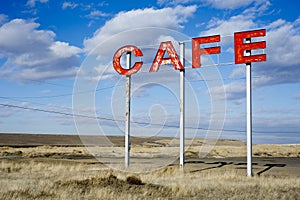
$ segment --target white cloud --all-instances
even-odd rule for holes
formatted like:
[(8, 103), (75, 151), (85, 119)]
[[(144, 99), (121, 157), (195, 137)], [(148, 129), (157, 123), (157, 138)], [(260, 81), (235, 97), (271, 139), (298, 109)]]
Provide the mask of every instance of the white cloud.
[(66, 1), (66, 3), (65, 1), (62, 5), (62, 9), (69, 9), (67, 8), (73, 9), (77, 7), (78, 5), (78, 4), (71, 2)]
[[(248, 8), (241, 13), (235, 16), (232, 16), (228, 19), (213, 18), (207, 25), (207, 29), (199, 34), (202, 35), (211, 35), (215, 34), (226, 35), (231, 35), (235, 32), (240, 31), (245, 31), (255, 29), (265, 28), (267, 32), (266, 36), (258, 40), (266, 41), (267, 45), (266, 51), (267, 57), (267, 62), (257, 63), (253, 63), (253, 73), (257, 78), (253, 81), (255, 86), (272, 85), (276, 84), (300, 82), (300, 71), (299, 69), (300, 61), (297, 56), (300, 54), (300, 17), (292, 22), (287, 21), (283, 19), (279, 19), (274, 21), (269, 24), (263, 24), (257, 21), (257, 16), (259, 16), (265, 11), (267, 12), (270, 4), (268, 1), (263, 4), (258, 4), (253, 7)], [(222, 45), (228, 45), (232, 41), (225, 37), (222, 41)], [(237, 69), (232, 72), (231, 77), (239, 76), (241, 71), (237, 71)]]
[[(300, 72), (299, 68), (300, 64), (298, 57), (300, 53), (300, 27), (298, 22), (300, 17), (293, 22), (289, 22), (280, 18), (266, 26), (267, 32), (267, 36), (261, 39), (267, 41), (267, 47), (266, 51), (267, 57), (267, 62), (259, 63), (253, 63), (252, 71), (255, 78), (253, 80), (253, 87), (256, 88), (262, 86), (279, 84), (290, 83), (300, 83)], [(219, 22), (212, 26), (213, 28), (206, 32), (211, 34), (216, 31), (226, 34), (226, 26), (230, 29), (235, 29), (232, 25), (238, 21), (241, 23), (236, 23), (236, 27), (248, 27), (249, 29), (256, 23), (252, 17), (246, 16), (239, 15), (231, 17), (229, 20), (223, 20), (223, 24)], [(233, 103), (237, 104), (241, 103), (243, 98), (245, 98), (245, 82), (233, 82), (223, 86), (226, 92), (226, 100), (232, 100)], [(245, 75), (245, 65), (234, 69), (229, 77), (233, 78), (242, 76), (243, 78)], [(221, 87), (216, 87), (210, 92), (214, 92), (217, 97), (221, 92), (223, 88)], [(246, 19), (250, 19), (244, 25), (240, 26), (242, 21), (235, 19), (240, 19), (244, 18)], [(299, 96), (295, 96), (296, 100)], [(222, 98), (220, 94), (220, 98)]]
[(93, 10), (95, 11), (91, 11), (88, 15), (86, 15), (87, 18), (94, 19), (100, 19), (102, 17), (106, 17), (110, 15), (108, 14), (98, 10)]
[(243, 78), (245, 75), (245, 67), (243, 66), (239, 67), (234, 68), (230, 76), (230, 78), (234, 78), (242, 76)]
[[(243, 31), (256, 28), (260, 25), (255, 21), (257, 17), (263, 14), (263, 12), (268, 10), (270, 3), (266, 0), (264, 4), (257, 3), (255, 6), (246, 9), (238, 15), (232, 16), (228, 19), (213, 18), (208, 22), (207, 26), (207, 30), (200, 33), (200, 35), (206, 35), (219, 34), (224, 36), (225, 35), (233, 35), (234, 32)], [(257, 1), (255, 2), (259, 2), (261, 1)]]
[(198, 1), (196, 0), (157, 0), (157, 4), (162, 5), (176, 5), (180, 4), (193, 3)]
[(299, 18), (293, 22), (289, 22), (281, 19), (279, 19), (271, 23), (267, 28), (267, 35), (265, 39), (267, 43), (267, 47), (266, 51), (267, 57), (267, 62), (264, 63), (255, 68), (254, 73), (255, 75), (261, 77), (254, 82), (258, 85), (269, 85), (285, 83), (291, 83), (300, 82), (300, 72), (299, 68), (300, 64), (299, 56), (300, 52), (300, 24), (297, 22), (300, 18)]
[(214, 18), (210, 20), (207, 26), (208, 30), (202, 32), (200, 35), (210, 35), (219, 34), (224, 36), (225, 35), (231, 35), (235, 32), (244, 30), (248, 30), (255, 27), (256, 23), (253, 21), (253, 17), (252, 16), (240, 14), (240, 15), (230, 17), (228, 20), (222, 19)]
[[(0, 113), (0, 118), (5, 118), (10, 117), (15, 114), (17, 114), (20, 110), (20, 109), (13, 107), (11, 107), (1, 106)], [(5, 101), (0, 103), (3, 104), (14, 105), (24, 107), (29, 106), (29, 103), (27, 102), (17, 102), (19, 103), (13, 102)]]
[(59, 56), (65, 58), (72, 57), (70, 56), (77, 55), (81, 51), (80, 49), (74, 46), (70, 46), (69, 43), (57, 41), (50, 46), (50, 48), (56, 56)]
[(76, 67), (71, 67), (73, 68), (63, 71), (65, 70), (59, 70), (55, 69), (51, 70), (42, 70), (34, 68), (30, 69), (26, 69), (20, 70), (15, 68), (9, 69), (4, 69), (0, 74), (0, 76), (18, 81), (29, 82), (33, 80), (42, 80), (51, 79), (64, 78), (74, 76), (76, 75), (78, 68)]
[(246, 93), (246, 91), (245, 82), (233, 82), (222, 86), (218, 86), (211, 89), (210, 91), (211, 95), (213, 95), (222, 100), (223, 98), (224, 100), (224, 95), (223, 93), (225, 88), (226, 95), (226, 99), (229, 100), (239, 100), (244, 98)]
[(88, 51), (94, 48), (96, 45), (101, 43), (115, 34), (128, 30), (140, 28), (151, 27), (157, 27), (173, 29), (183, 28), (183, 23), (187, 22), (187, 19), (193, 15), (197, 8), (196, 6), (190, 6), (186, 7), (178, 6), (174, 8), (168, 8), (158, 9), (150, 8), (133, 10), (126, 12), (122, 12), (118, 13), (115, 17), (105, 23), (105, 25), (97, 30), (92, 38), (85, 39), (84, 42), (85, 49)]
[(234, 0), (159, 0), (156, 2), (160, 5), (177, 5), (182, 4), (199, 3), (203, 5), (201, 6), (209, 6), (218, 9), (229, 9), (231, 10), (236, 9), (248, 6), (253, 3), (259, 4), (267, 2), (263, 0), (240, 0), (242, 1)]
[(295, 22), (291, 22), (283, 21), (280, 19), (273, 23), (280, 22), (281, 25), (278, 24), (278, 26), (273, 28), (269, 27), (267, 35), (268, 49), (269, 56), (271, 64), (274, 65), (287, 66), (291, 66), (300, 64), (299, 56), (300, 50), (300, 34), (299, 29), (300, 31), (300, 25)]
[(103, 11), (97, 10), (93, 10), (95, 11), (91, 11), (90, 14), (87, 15), (87, 17), (95, 19), (93, 18), (106, 17), (109, 15), (106, 13), (101, 12)]
[(43, 79), (64, 77), (74, 75), (78, 66), (78, 55), (81, 51), (78, 47), (72, 46), (65, 42), (55, 41), (55, 33), (47, 30), (38, 30), (39, 24), (32, 21), (26, 21), (22, 19), (15, 19), (4, 24), (0, 28), (0, 56), (6, 58), (6, 62), (1, 67), (0, 76), (3, 77), (13, 79), (18, 79), (22, 81)]
[(256, 0), (244, 0), (240, 1), (234, 0), (203, 0), (200, 2), (203, 2), (208, 5), (215, 8), (220, 9), (235, 9), (247, 6), (254, 2), (258, 1)]
[(42, 3), (46, 3), (49, 1), (47, 0), (28, 0), (26, 4), (27, 6), (31, 7), (35, 7), (36, 3), (37, 2)]

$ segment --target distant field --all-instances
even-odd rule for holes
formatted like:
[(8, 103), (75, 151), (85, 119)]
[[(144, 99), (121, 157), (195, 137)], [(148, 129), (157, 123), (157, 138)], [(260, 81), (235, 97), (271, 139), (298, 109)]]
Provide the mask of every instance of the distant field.
[[(108, 138), (114, 146), (124, 146), (124, 136), (105, 136), (107, 137), (99, 136), (85, 136), (73, 135), (51, 134), (0, 134), (0, 146), (24, 147), (45, 146), (83, 146), (91, 144), (95, 145), (104, 146), (111, 146), (104, 142), (103, 142), (105, 138)], [(150, 145), (155, 146), (164, 145), (167, 143), (169, 143), (172, 138), (162, 137), (131, 137), (131, 144), (135, 146), (144, 145)], [(234, 146), (243, 144), (245, 143), (237, 140), (219, 140), (217, 144), (225, 144)], [(201, 144), (203, 140), (201, 139), (195, 139), (195, 145)], [(83, 139), (85, 143), (83, 144)]]
[(186, 157), (186, 163), (183, 169), (179, 168), (178, 153), (178, 141), (170, 138), (132, 138), (131, 160), (132, 164), (128, 170), (124, 170), (124, 137), (108, 137), (114, 146), (110, 146), (102, 142), (103, 138), (96, 136), (89, 136), (85, 139), (85, 145), (89, 140), (94, 145), (96, 140), (100, 146), (85, 148), (80, 139), (77, 135), (54, 135), (0, 134), (0, 199), (300, 199), (300, 145), (253, 145), (253, 166), (254, 178), (246, 177), (246, 147), (244, 142), (232, 140), (219, 140), (210, 152), (203, 158), (199, 158), (199, 153), (205, 141), (201, 139), (187, 140)]
[[(83, 146), (81, 138), (77, 135), (45, 134), (0, 134), (0, 146), (9, 146), (22, 147), (43, 146)], [(102, 136), (81, 136), (83, 139), (89, 143), (95, 144), (95, 141), (97, 141), (96, 145), (97, 144), (102, 146), (106, 146), (108, 145), (102, 142), (104, 137)], [(124, 137), (118, 136), (108, 136), (109, 140), (117, 146), (121, 145), (120, 146), (124, 145)], [(132, 137), (132, 142), (136, 144), (139, 144), (143, 142), (143, 138), (138, 138)]]

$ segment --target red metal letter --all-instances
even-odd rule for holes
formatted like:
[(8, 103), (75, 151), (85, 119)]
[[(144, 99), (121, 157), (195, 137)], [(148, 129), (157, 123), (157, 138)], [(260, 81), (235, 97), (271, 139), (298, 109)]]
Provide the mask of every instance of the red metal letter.
[(140, 57), (138, 56), (143, 56), (143, 55), (142, 51), (138, 48), (134, 46), (124, 46), (117, 50), (117, 51), (114, 55), (113, 60), (113, 64), (114, 68), (119, 74), (124, 75), (131, 75), (139, 71), (139, 70), (143, 64), (143, 62), (136, 62), (133, 67), (129, 69), (125, 69), (121, 66), (120, 62), (121, 56), (125, 53), (129, 52), (133, 52), (135, 56)]
[(257, 49), (262, 49), (266, 48), (266, 43), (265, 41), (259, 42), (250, 43), (246, 44), (244, 43), (244, 39), (248, 38), (257, 37), (262, 37), (266, 35), (266, 31), (267, 30), (263, 29), (262, 30), (258, 30), (243, 32), (239, 32), (234, 34), (234, 38), (235, 58), (235, 64), (249, 63), (254, 62), (259, 62), (266, 61), (266, 54), (247, 56), (244, 55), (244, 51), (248, 50)]
[[(150, 70), (148, 71), (151, 72), (157, 72), (159, 69), (160, 65), (171, 64), (173, 64), (175, 70), (183, 70), (184, 68), (181, 62), (180, 61), (178, 56), (173, 46), (171, 41), (167, 41), (169, 42), (163, 42), (161, 43), (156, 55), (153, 62)], [(167, 52), (169, 56), (169, 58), (164, 58), (164, 55), (167, 50)]]
[(202, 37), (196, 38), (192, 38), (192, 68), (200, 68), (201, 66), (201, 55), (212, 54), (219, 54), (220, 52), (220, 48), (218, 45), (217, 47), (205, 48), (201, 49), (200, 46), (201, 44), (208, 43), (219, 42), (220, 40), (220, 35), (216, 35), (214, 36)]

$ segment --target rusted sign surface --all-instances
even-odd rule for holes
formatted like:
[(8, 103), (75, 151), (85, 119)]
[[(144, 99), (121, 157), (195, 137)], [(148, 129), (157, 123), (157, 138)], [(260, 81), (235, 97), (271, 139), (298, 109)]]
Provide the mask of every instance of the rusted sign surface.
[[(163, 42), (161, 43), (153, 62), (149, 72), (157, 72), (159, 69), (160, 65), (173, 64), (175, 70), (183, 70), (184, 68), (181, 62), (180, 61), (178, 56), (173, 46), (171, 41), (167, 41), (169, 42)], [(166, 51), (169, 56), (169, 58), (164, 58)]]
[(113, 64), (114, 68), (119, 74), (124, 75), (131, 75), (139, 71), (143, 64), (143, 62), (136, 62), (133, 67), (129, 69), (125, 69), (121, 66), (120, 62), (121, 56), (125, 53), (129, 53), (133, 52), (135, 56), (140, 57), (138, 56), (143, 56), (143, 54), (141, 50), (135, 46), (131, 46), (130, 45), (122, 47), (115, 53), (115, 54), (113, 58)]
[(249, 63), (254, 62), (259, 62), (266, 61), (266, 54), (254, 55), (249, 56), (245, 56), (244, 53), (247, 50), (262, 49), (266, 48), (266, 42), (264, 41), (260, 42), (256, 42), (245, 44), (243, 39), (257, 37), (262, 37), (266, 35), (266, 30), (262, 29), (262, 30), (249, 31), (245, 32), (238, 32), (234, 34), (234, 38), (235, 56), (235, 64)]
[[(255, 62), (259, 62), (266, 61), (266, 54), (250, 55), (245, 55), (245, 52), (258, 49), (266, 49), (266, 41), (247, 43), (243, 40), (258, 37), (263, 37), (267, 34), (265, 29), (260, 30), (248, 31), (234, 33), (235, 64), (239, 64)], [(149, 72), (158, 72), (160, 65), (173, 65), (175, 70), (184, 70), (184, 67), (179, 58), (171, 41), (161, 43), (158, 49)], [(220, 42), (222, 36), (218, 35), (211, 36), (192, 38), (192, 68), (201, 68), (201, 55), (214, 54), (220, 54), (221, 50), (220, 46), (205, 48), (201, 48), (200, 45), (203, 44)], [(142, 50), (135, 46), (129, 45), (130, 46), (125, 46), (118, 49), (113, 58), (113, 64), (114, 68), (119, 74), (128, 76), (133, 74), (139, 71), (143, 64), (143, 62), (136, 62), (133, 67), (129, 69), (125, 69), (121, 66), (120, 61), (121, 57), (124, 53), (128, 53), (133, 52), (136, 57), (143, 56)], [(165, 57), (166, 52), (169, 57)]]
[(215, 47), (205, 48), (201, 49), (200, 46), (202, 44), (209, 43), (220, 42), (220, 35), (216, 35), (214, 36), (202, 37), (196, 38), (192, 38), (192, 68), (200, 68), (201, 66), (201, 55), (214, 54), (219, 54), (220, 52), (221, 51), (219, 46)]

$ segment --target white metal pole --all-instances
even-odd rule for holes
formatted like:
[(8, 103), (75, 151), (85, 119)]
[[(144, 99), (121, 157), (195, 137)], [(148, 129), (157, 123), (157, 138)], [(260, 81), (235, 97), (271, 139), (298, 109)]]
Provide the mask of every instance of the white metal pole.
[[(184, 155), (185, 151), (185, 69), (181, 70), (180, 71), (180, 166), (183, 167), (184, 165), (185, 159)], [(180, 49), (180, 60), (183, 66), (185, 67), (185, 44), (182, 42), (179, 43)]]
[[(128, 168), (130, 164), (130, 102), (131, 90), (130, 92), (131, 86), (131, 76), (129, 75), (127, 76), (126, 77), (126, 111), (125, 115), (126, 119), (125, 126), (125, 168)], [(126, 65), (127, 69), (129, 69), (131, 65), (131, 54), (129, 51), (126, 55)]]
[[(252, 170), (252, 91), (251, 72), (251, 63), (246, 63), (246, 96), (247, 102), (246, 102), (247, 122), (247, 176), (251, 177), (253, 175)], [(247, 50), (246, 52), (246, 56), (250, 56), (251, 54), (251, 50)], [(251, 43), (251, 39), (247, 37), (246, 42), (247, 43)]]

